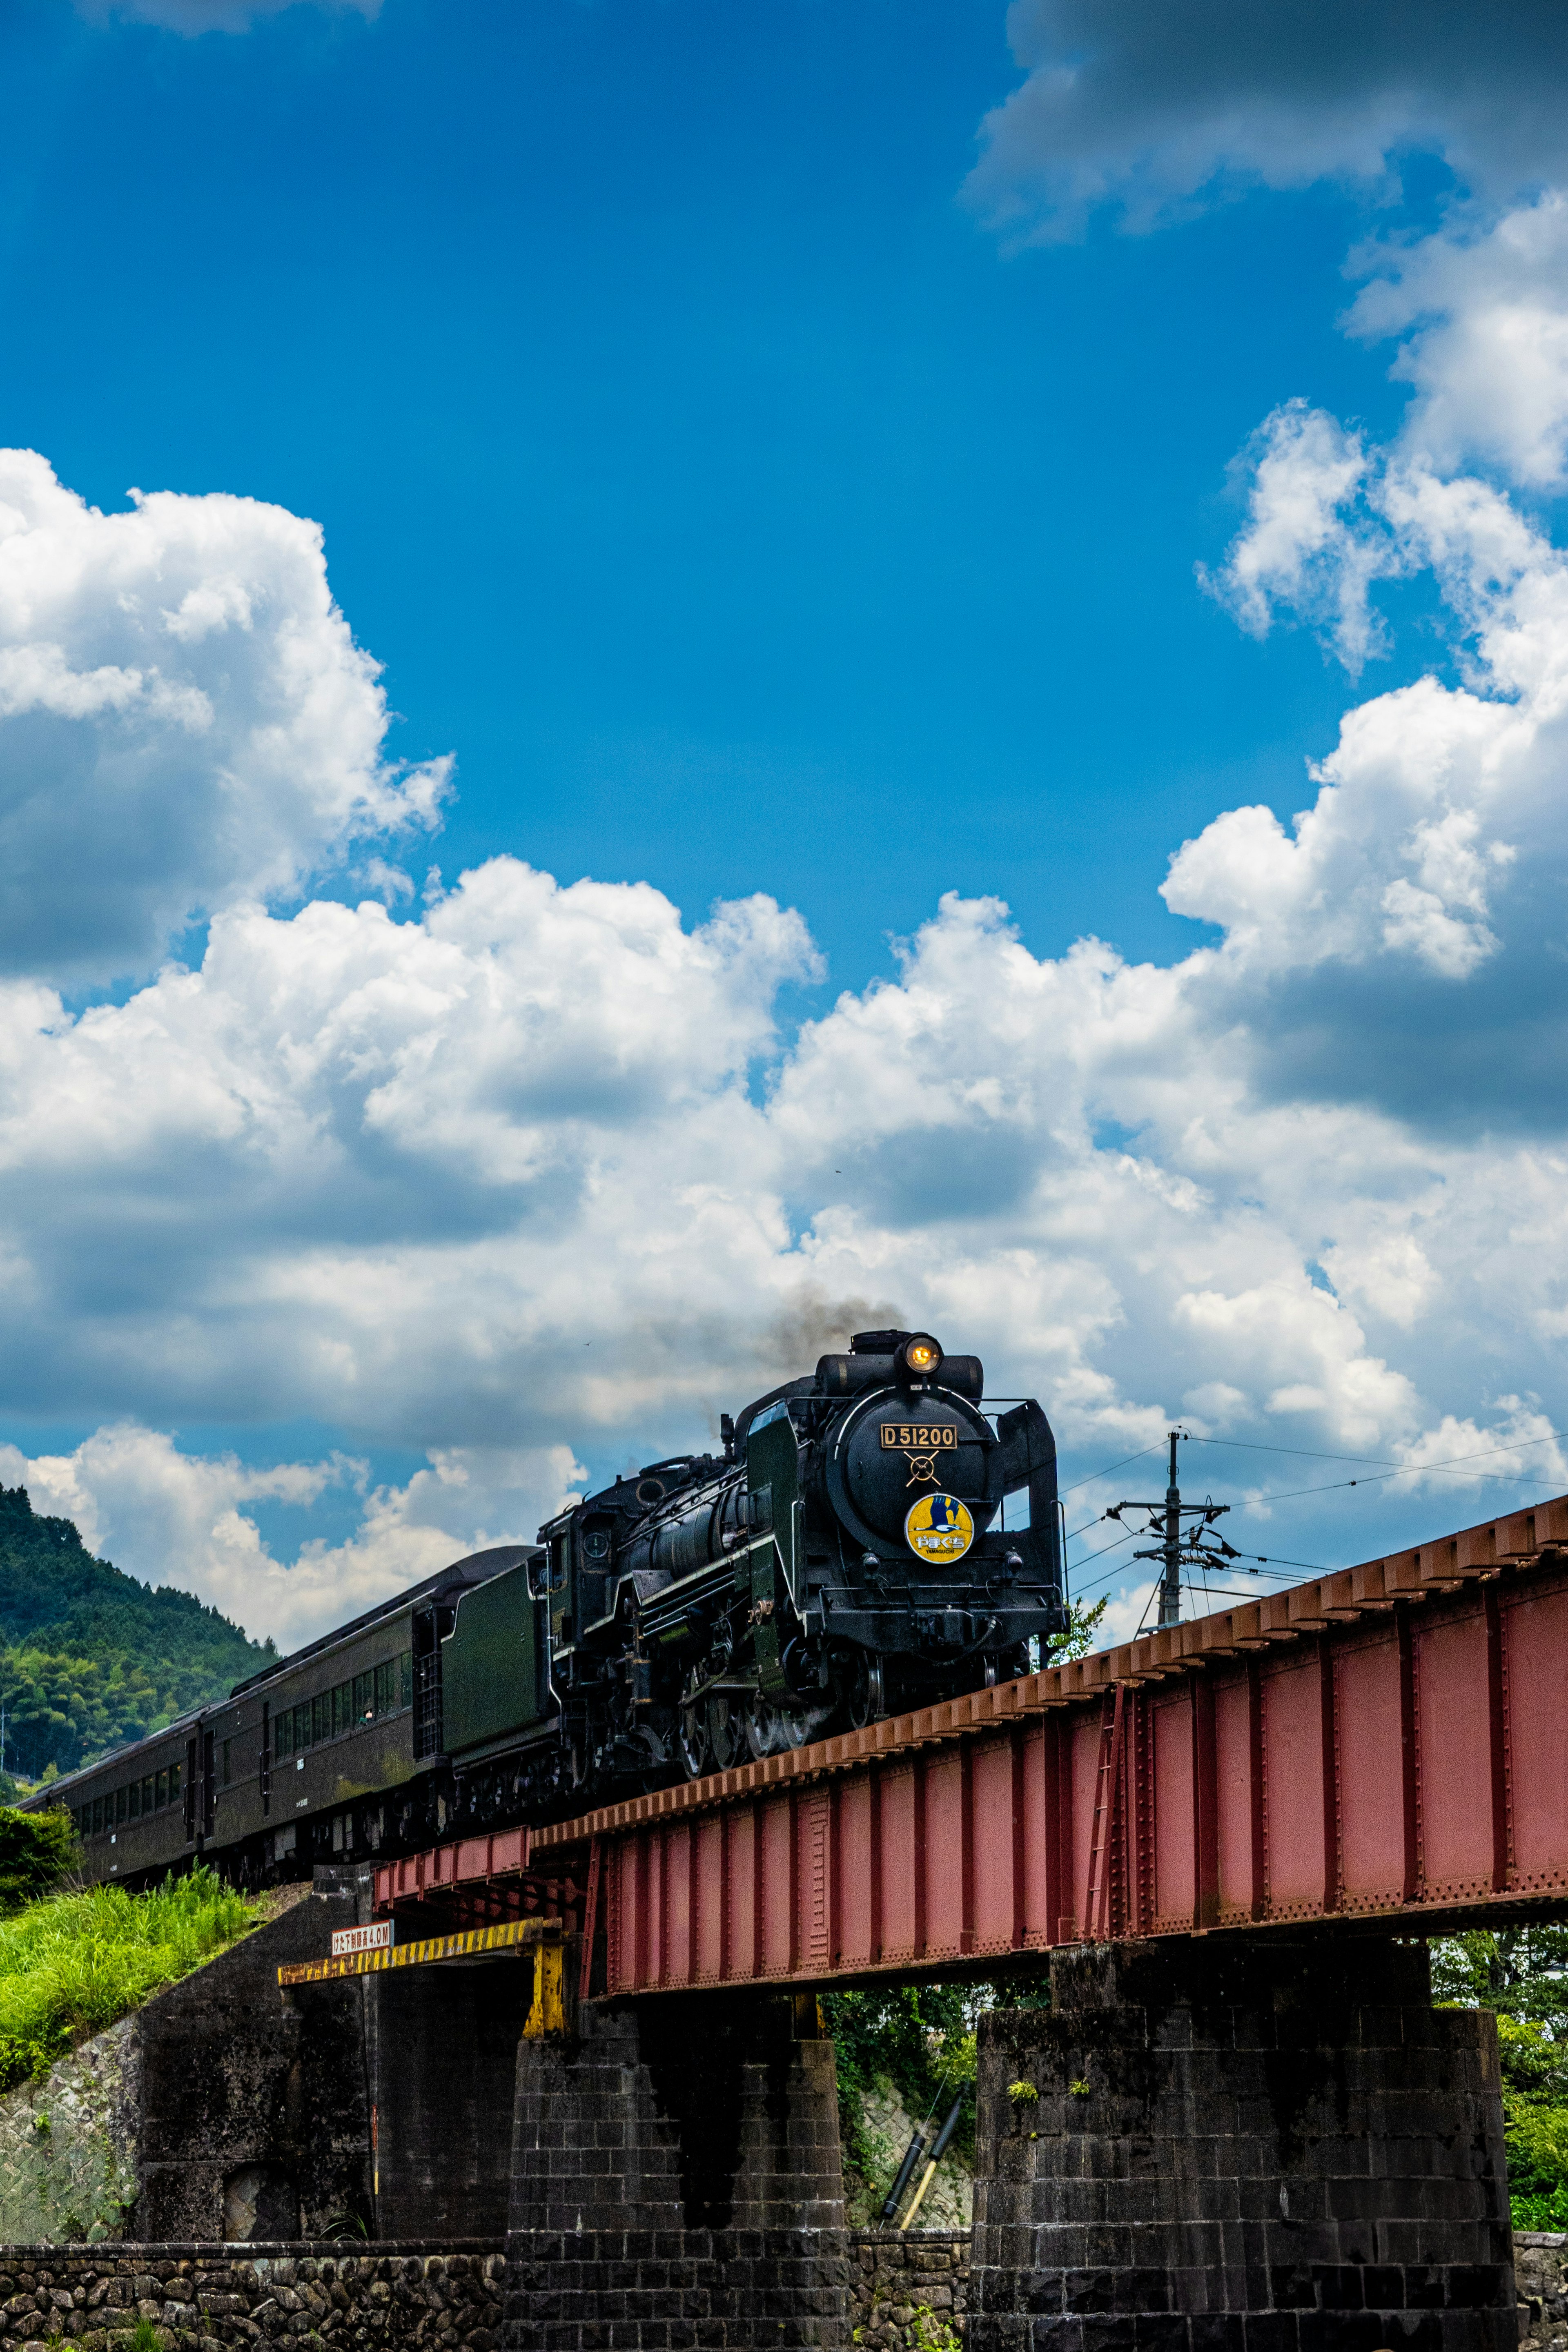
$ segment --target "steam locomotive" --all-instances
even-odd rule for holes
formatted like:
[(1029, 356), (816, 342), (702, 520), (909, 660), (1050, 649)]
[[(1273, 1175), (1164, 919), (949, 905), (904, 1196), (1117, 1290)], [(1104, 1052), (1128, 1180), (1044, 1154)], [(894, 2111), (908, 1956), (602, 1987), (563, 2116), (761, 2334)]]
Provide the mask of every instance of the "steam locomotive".
[(271, 1884), (333, 1856), (407, 1852), (443, 1835), (563, 1815), (685, 1777), (694, 1778), (1026, 1671), (1066, 1630), (1055, 1443), (1044, 1412), (1032, 1399), (985, 1411), (979, 1359), (946, 1355), (930, 1333), (871, 1331), (721, 1423), (722, 1452), (661, 1460), (575, 1504), (540, 1529), (537, 1547), (502, 1547), (468, 1558), (236, 1687), (229, 1696), (62, 1780), (32, 1801), (72, 1809), (89, 1875), (142, 1885), (201, 1855), (242, 1885)]

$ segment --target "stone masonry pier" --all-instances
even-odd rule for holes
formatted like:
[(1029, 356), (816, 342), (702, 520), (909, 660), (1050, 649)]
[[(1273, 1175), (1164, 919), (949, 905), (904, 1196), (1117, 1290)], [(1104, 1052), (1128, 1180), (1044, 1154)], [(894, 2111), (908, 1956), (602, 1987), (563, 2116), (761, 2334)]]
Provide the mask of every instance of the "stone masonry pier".
[(1285, 1941), (1210, 1939), (1067, 1948), (1052, 1958), (1052, 2010), (994, 2012), (982, 2022), (979, 2149), (967, 2346), (973, 2352), (1510, 2352), (1518, 2338), (1495, 2022), (1485, 2013), (1432, 2009), (1425, 1946), (1347, 1937)]
[(522, 2042), (519, 2056), (506, 2326), (510, 2352), (587, 2352), (594, 2346), (657, 2352), (702, 2345), (720, 2352), (801, 2352), (847, 2344), (851, 2263), (846, 2223), (832, 2042), (816, 2034), (814, 2000), (806, 2038), (795, 2036), (801, 2005), (786, 1998), (720, 1994), (584, 2009), (574, 2036)]

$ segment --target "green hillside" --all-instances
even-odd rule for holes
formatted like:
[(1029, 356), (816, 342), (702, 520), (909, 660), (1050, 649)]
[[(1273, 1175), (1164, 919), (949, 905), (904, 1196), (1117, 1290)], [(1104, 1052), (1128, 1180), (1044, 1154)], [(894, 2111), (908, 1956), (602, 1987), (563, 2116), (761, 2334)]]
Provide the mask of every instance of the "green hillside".
[(217, 1695), (274, 1659), (274, 1647), (253, 1643), (231, 1622), (184, 1591), (144, 1585), (87, 1551), (72, 1520), (35, 1514), (26, 1488), (0, 1488), (0, 1694), (5, 1705), (5, 1762), (7, 1772), (35, 1780), (53, 1767), (62, 1773)]

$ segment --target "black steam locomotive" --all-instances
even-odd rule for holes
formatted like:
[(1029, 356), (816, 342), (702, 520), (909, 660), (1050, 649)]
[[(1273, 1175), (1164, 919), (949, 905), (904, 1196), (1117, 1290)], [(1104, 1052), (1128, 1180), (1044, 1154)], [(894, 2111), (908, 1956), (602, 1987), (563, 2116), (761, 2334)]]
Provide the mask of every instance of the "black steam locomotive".
[(687, 1776), (693, 1778), (1026, 1671), (1066, 1629), (1055, 1445), (1044, 1412), (1031, 1400), (987, 1413), (979, 1360), (947, 1356), (928, 1333), (871, 1331), (721, 1424), (723, 1452), (660, 1461), (587, 1498), (541, 1528), (539, 1547), (506, 1547), (466, 1559), (236, 1688), (229, 1697), (55, 1785), (46, 1801), (73, 1808), (91, 1874), (139, 1884), (200, 1853), (245, 1885), (293, 1875), (334, 1854), (403, 1853), (445, 1834), (551, 1818)]

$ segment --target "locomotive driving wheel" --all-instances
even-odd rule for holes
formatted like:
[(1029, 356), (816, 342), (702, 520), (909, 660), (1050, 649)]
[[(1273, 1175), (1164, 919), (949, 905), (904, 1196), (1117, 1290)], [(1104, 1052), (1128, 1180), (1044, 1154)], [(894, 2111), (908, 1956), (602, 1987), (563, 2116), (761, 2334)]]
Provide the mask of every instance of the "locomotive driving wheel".
[(710, 1768), (708, 1709), (705, 1702), (700, 1700), (683, 1705), (679, 1711), (677, 1737), (678, 1750), (682, 1769), (688, 1778), (694, 1780), (702, 1778)]
[(710, 1695), (707, 1704), (707, 1729), (711, 1769), (721, 1771), (729, 1770), (740, 1762), (746, 1744), (744, 1724), (731, 1695), (723, 1691)]
[(848, 1674), (845, 1702), (846, 1713), (851, 1727), (859, 1729), (880, 1718), (886, 1712), (884, 1669), (880, 1655), (866, 1651), (856, 1651)]
[(752, 1758), (759, 1761), (779, 1750), (784, 1745), (780, 1710), (767, 1695), (759, 1690), (752, 1695), (746, 1705), (743, 1725), (745, 1741)]
[(760, 1691), (753, 1694), (748, 1702), (744, 1721), (745, 1740), (752, 1759), (758, 1759), (800, 1748), (820, 1732), (828, 1712), (824, 1706), (794, 1706), (777, 1702)]

